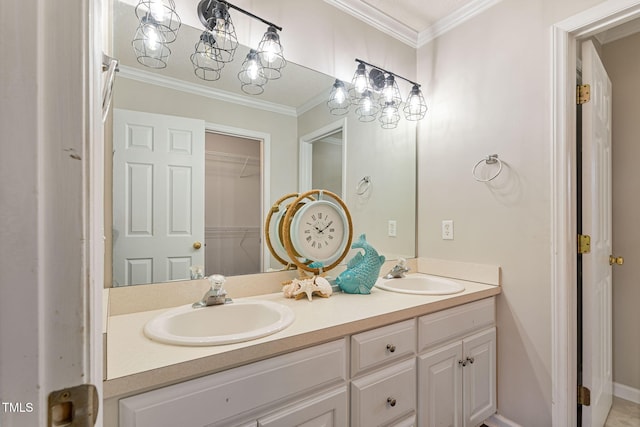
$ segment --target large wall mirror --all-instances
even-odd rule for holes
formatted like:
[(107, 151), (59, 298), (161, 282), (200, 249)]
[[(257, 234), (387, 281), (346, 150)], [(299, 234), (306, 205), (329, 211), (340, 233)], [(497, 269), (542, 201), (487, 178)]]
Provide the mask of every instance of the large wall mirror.
[[(135, 13), (135, 0), (113, 0), (113, 55), (121, 62), (115, 82), (111, 117), (106, 126), (106, 143), (113, 156), (107, 156), (107, 199), (107, 258), (106, 287), (180, 280), (217, 273), (229, 276), (264, 272), (282, 268), (265, 247), (263, 231), (264, 221), (272, 204), (283, 195), (304, 190), (319, 181), (339, 192), (351, 211), (355, 235), (366, 233), (368, 241), (389, 259), (415, 256), (416, 238), (416, 124), (403, 119), (395, 129), (383, 130), (377, 122), (361, 123), (353, 113), (339, 117), (329, 114), (326, 102), (335, 78), (289, 62), (278, 80), (269, 81), (263, 94), (254, 97), (241, 92), (237, 75), (248, 48), (240, 45), (233, 61), (225, 66), (218, 81), (204, 81), (195, 76), (190, 57), (203, 29), (183, 22), (176, 41), (172, 43), (167, 68), (158, 70), (145, 67), (137, 62), (131, 45), (138, 23)], [(397, 223), (395, 235), (389, 236), (389, 220)], [(189, 3), (194, 10), (184, 14), (195, 14), (195, 3)]]

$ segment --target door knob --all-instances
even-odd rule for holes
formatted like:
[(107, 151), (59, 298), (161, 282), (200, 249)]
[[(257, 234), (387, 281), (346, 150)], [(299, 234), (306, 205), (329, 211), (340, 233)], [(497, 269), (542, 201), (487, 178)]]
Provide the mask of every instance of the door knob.
[(609, 264), (612, 265), (616, 264), (619, 265), (623, 265), (624, 261), (624, 258), (622, 257), (616, 257), (612, 255), (610, 255), (609, 260)]
[(198, 241), (197, 241), (193, 243), (193, 248), (197, 250), (198, 250), (202, 247), (202, 243)]

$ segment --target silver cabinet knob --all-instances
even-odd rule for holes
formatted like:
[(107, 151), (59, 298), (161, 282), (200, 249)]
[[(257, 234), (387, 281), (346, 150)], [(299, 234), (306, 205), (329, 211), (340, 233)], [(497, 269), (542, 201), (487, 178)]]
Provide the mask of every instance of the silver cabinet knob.
[(396, 350), (396, 349), (395, 345), (389, 344), (386, 347), (386, 348), (390, 353), (394, 353)]
[(395, 407), (397, 402), (396, 403), (396, 399), (392, 397), (388, 397), (387, 400), (387, 404), (391, 407)]

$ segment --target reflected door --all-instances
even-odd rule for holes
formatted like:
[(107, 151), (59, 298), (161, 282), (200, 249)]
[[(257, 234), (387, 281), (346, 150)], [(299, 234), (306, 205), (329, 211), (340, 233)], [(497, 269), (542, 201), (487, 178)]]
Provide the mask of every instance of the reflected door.
[(591, 390), (591, 405), (582, 407), (583, 420), (582, 425), (586, 427), (601, 427), (604, 423), (612, 403), (612, 269), (608, 259), (612, 251), (612, 208), (611, 135), (612, 87), (611, 82), (592, 42), (587, 40), (582, 46), (583, 82), (591, 86), (591, 100), (582, 106), (582, 204), (583, 234), (591, 235), (591, 252), (582, 255), (583, 271), (583, 308), (582, 325), (583, 337), (582, 384)]
[(191, 265), (204, 265), (204, 122), (200, 120), (115, 109), (113, 131), (113, 285), (119, 286), (189, 279)]

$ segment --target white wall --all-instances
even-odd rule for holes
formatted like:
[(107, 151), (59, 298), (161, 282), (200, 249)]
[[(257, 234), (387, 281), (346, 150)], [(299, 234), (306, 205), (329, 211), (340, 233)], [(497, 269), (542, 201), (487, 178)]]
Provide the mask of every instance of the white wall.
[[(600, 1), (504, 0), (496, 5), (436, 39), (418, 50), (418, 80), (423, 84), (430, 109), (426, 120), (419, 129), (418, 230), (419, 234), (418, 255), (423, 256), (501, 265), (503, 292), (497, 303), (498, 341), (498, 412), (510, 419), (527, 427), (551, 426), (552, 387), (551, 368), (551, 204), (550, 170), (551, 118), (551, 25), (598, 3)], [(487, 184), (476, 182), (471, 175), (472, 166), (486, 155), (496, 153), (506, 164), (500, 177)], [(444, 219), (454, 219), (455, 241), (443, 241), (440, 237), (440, 222)]]
[(640, 230), (637, 223), (640, 216), (640, 198), (638, 194), (637, 185), (640, 180), (640, 172), (637, 165), (640, 155), (640, 145), (637, 138), (640, 133), (640, 123), (637, 118), (640, 107), (640, 58), (637, 53), (640, 46), (640, 33), (603, 45), (602, 50), (602, 59), (612, 82), (613, 91), (612, 144), (613, 178), (613, 253), (617, 256), (625, 256), (625, 265), (613, 267), (613, 381), (640, 391), (640, 335), (637, 330), (640, 323), (640, 311), (637, 307), (640, 303)]

